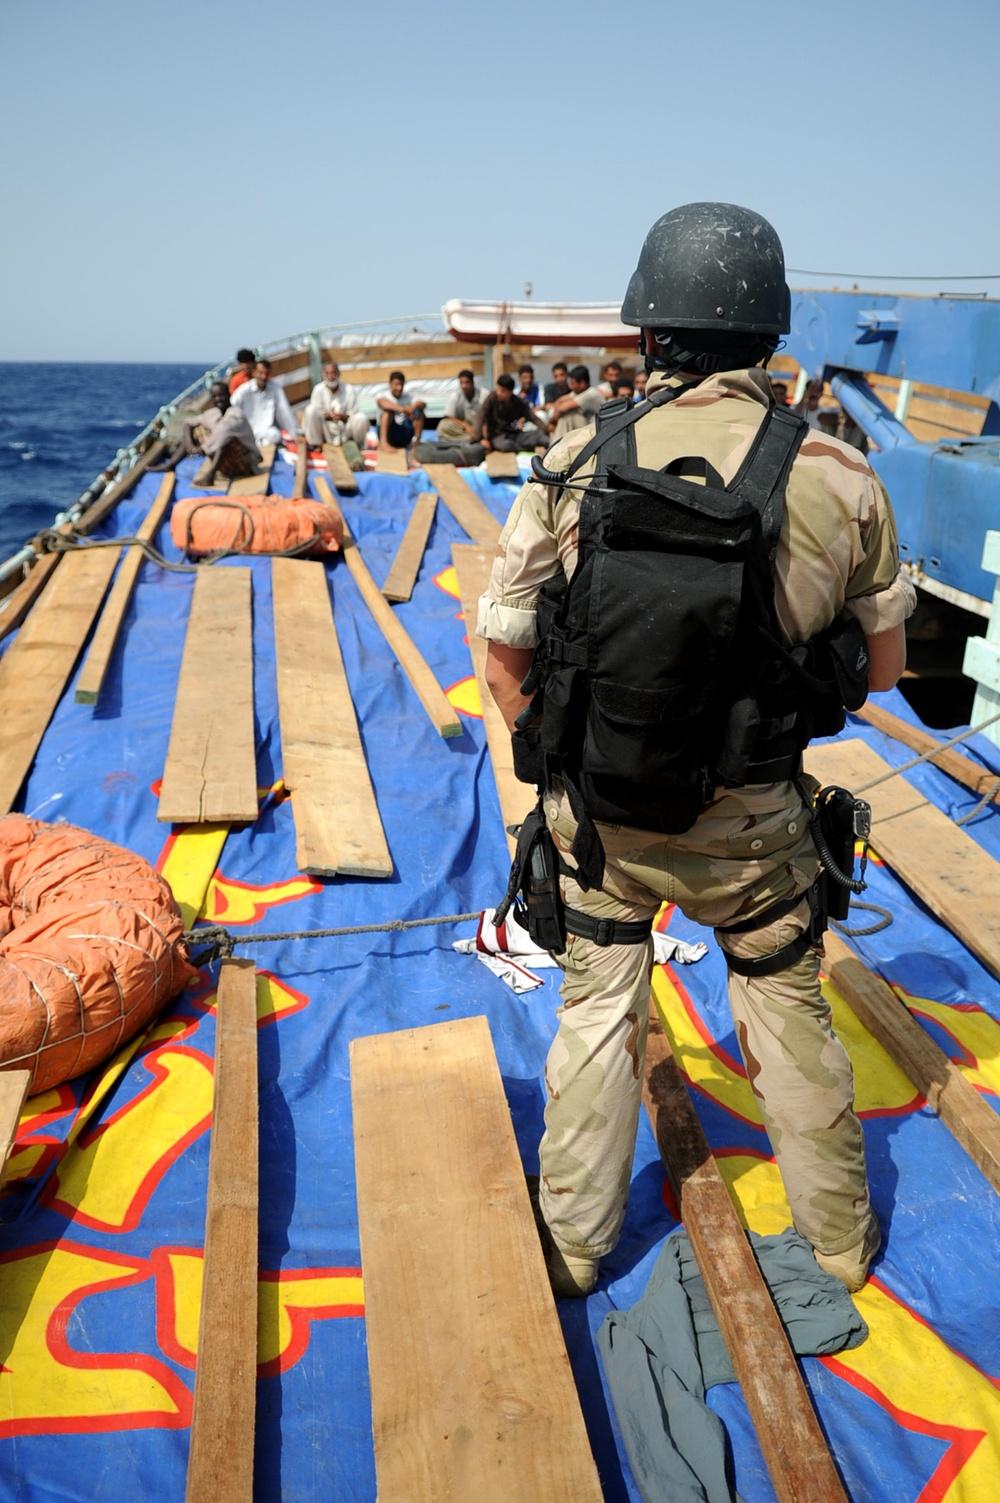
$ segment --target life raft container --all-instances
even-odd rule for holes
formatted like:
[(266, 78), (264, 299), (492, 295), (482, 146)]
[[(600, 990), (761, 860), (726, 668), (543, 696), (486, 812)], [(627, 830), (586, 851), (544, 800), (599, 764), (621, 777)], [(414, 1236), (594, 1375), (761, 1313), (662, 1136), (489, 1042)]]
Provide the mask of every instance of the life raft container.
[(188, 556), (201, 556), (229, 551), (262, 554), (282, 553), (294, 549), (306, 557), (316, 557), (340, 550), (343, 538), (343, 521), (337, 513), (319, 502), (307, 498), (295, 499), (274, 495), (260, 495), (218, 499), (188, 498), (175, 503), (171, 516), (171, 536), (175, 545)]
[(180, 941), (184, 921), (167, 884), (140, 856), (68, 824), (48, 824), (13, 813), (0, 819), (0, 1067), (31, 1070), (30, 1093), (51, 1088), (103, 1062), (123, 1043), (135, 1036), (196, 974)]

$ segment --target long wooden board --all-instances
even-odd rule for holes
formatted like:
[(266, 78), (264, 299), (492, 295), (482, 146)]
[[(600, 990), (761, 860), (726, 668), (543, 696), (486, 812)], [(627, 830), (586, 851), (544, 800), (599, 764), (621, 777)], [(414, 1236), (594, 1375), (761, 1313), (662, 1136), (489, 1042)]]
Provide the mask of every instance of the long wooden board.
[(256, 973), (253, 961), (230, 959), (222, 962), (218, 987), (214, 1087), (200, 1321), (185, 1503), (252, 1503), (257, 1366), (258, 1206), (259, 1188)]
[[(365, 602), (439, 735), (446, 739), (463, 735), (463, 729), (457, 713), (451, 705), (430, 668), (382, 595), (363, 560), (347, 524), (343, 519), (345, 562)], [(324, 503), (343, 516), (324, 476), (318, 475), (314, 478), (318, 495)]]
[(685, 1227), (763, 1452), (779, 1503), (848, 1503), (789, 1342), (689, 1097), (657, 1011), (651, 1001), (643, 1095), (663, 1162), (676, 1194)]
[[(145, 555), (139, 546), (133, 545), (127, 549), (102, 612), (77, 683), (75, 698), (78, 703), (97, 704), (114, 649)], [(147, 541), (152, 540), (172, 498), (176, 476), (173, 472), (164, 475), (157, 495), (135, 536)]]
[(0, 1072), (0, 1189), (3, 1185), (8, 1161), (31, 1078), (31, 1072), (27, 1070), (8, 1070)]
[(487, 474), (493, 479), (520, 479), (520, 472), (517, 454), (491, 449), (486, 455), (485, 463)]
[(391, 447), (384, 447), (380, 445), (377, 450), (376, 459), (376, 471), (380, 473), (404, 476), (409, 475), (409, 466), (405, 450)]
[[(488, 583), (493, 560), (493, 550), (468, 544), (452, 544), (452, 555), (458, 581), (469, 646), (480, 698), (488, 746), (499, 798), (504, 827), (520, 824), (536, 802), (536, 795), (532, 786), (521, 782), (515, 777), (510, 733), (486, 683), (487, 642), (476, 634), (478, 602)], [(508, 845), (513, 855), (515, 839), (508, 833)]]
[[(901, 774), (861, 794), (873, 807), (872, 845), (898, 876), (918, 895), (953, 933), (995, 974), (1000, 976), (1000, 865), (967, 834), (928, 801)], [(825, 784), (837, 784), (854, 791), (892, 769), (861, 740), (849, 740), (811, 748), (805, 758), (806, 770)]]
[(20, 633), (0, 662), (0, 814), (8, 813), (29, 770), (46, 729), (72, 673), (87, 636), (99, 610), (121, 550), (115, 547), (83, 547), (63, 555), (47, 589), (27, 618)]
[(345, 495), (355, 495), (358, 491), (358, 484), (355, 474), (351, 471), (340, 445), (324, 444), (322, 451), (327, 463), (330, 481), (339, 493)]
[(435, 492), (424, 492), (418, 496), (404, 535), (382, 588), (382, 594), (389, 602), (398, 603), (409, 601), (420, 568), (436, 509), (438, 497)]
[(157, 817), (159, 821), (177, 823), (253, 822), (258, 815), (254, 731), (252, 624), (252, 572), (247, 566), (206, 566), (196, 574)]
[[(997, 775), (976, 763), (955, 748), (943, 749), (936, 737), (877, 706), (867, 704), (853, 713), (876, 729), (900, 741), (921, 755), (939, 748), (929, 760), (951, 777), (982, 797), (997, 784)], [(1000, 790), (992, 795), (992, 802), (1000, 804)]]
[(271, 561), (276, 661), (284, 781), (290, 792), (296, 832), (298, 870), (320, 875), (344, 874), (375, 877), (390, 877), (393, 869), (368, 769), (336, 631), (323, 563), (276, 557)]
[(537, 1503), (541, 1500), (601, 1503), (601, 1490), (551, 1292), (486, 1018), (475, 1017), (352, 1041), (350, 1048), (358, 1202), (379, 1503), (442, 1503), (445, 1499), (493, 1503)]
[(229, 483), (229, 495), (238, 497), (265, 494), (270, 493), (271, 473), (275, 458), (277, 446), (263, 444), (258, 446), (262, 457), (262, 463), (256, 475), (233, 480)]
[(296, 461), (292, 492), (292, 499), (302, 499), (307, 495), (308, 487), (308, 449), (307, 442), (304, 436), (300, 436), (296, 442)]
[(103, 492), (83, 514), (72, 530), (83, 536), (89, 535), (114, 509), (120, 500), (130, 493), (141, 476), (164, 455), (168, 446), (164, 440), (155, 440), (126, 474)]
[(950, 1060), (917, 1021), (893, 989), (864, 964), (835, 932), (829, 931), (824, 941), (829, 979), (863, 1023), (921, 1093), (996, 1190), (1000, 1193), (1000, 1119), (959, 1068)]
[(54, 570), (64, 555), (58, 553), (49, 553), (38, 556), (30, 571), (15, 588), (0, 601), (0, 641), (21, 625), (48, 582)]
[(502, 530), (501, 525), (452, 466), (428, 464), (423, 466), (431, 483), (448, 509), (473, 541), (481, 547), (495, 548)]

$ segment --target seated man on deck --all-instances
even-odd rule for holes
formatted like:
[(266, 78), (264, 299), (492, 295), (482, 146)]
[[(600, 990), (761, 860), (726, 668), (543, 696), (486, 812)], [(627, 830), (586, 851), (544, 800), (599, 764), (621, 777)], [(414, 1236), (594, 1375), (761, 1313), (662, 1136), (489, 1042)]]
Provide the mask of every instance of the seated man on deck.
[(613, 359), (605, 366), (601, 381), (596, 389), (605, 400), (610, 400), (614, 393), (614, 386), (622, 377), (622, 367), (619, 361)]
[(218, 381), (210, 388), (210, 405), (184, 422), (182, 437), (167, 461), (150, 469), (159, 472), (174, 471), (183, 458), (205, 454), (207, 460), (193, 480), (196, 485), (211, 485), (217, 473), (230, 480), (255, 474), (261, 457), (249, 425), (243, 413), (232, 406), (226, 382)]
[(230, 376), (228, 382), (228, 389), (230, 396), (242, 385), (252, 379), (256, 360), (253, 350), (245, 347), (238, 350), (236, 357), (238, 363), (236, 369)]
[(518, 370), (518, 386), (517, 395), (530, 406), (535, 409), (539, 403), (539, 387), (535, 379), (534, 368), (529, 364), (522, 364)]
[(552, 380), (544, 385), (544, 403), (547, 408), (551, 407), (559, 398), (570, 394), (570, 388), (568, 380), (568, 368), (565, 362), (559, 361), (552, 365)]
[(419, 442), (424, 427), (426, 402), (424, 398), (410, 399), (405, 394), (405, 374), (399, 370), (391, 372), (387, 391), (376, 400), (380, 410), (379, 425), (379, 447), (406, 449), (411, 443)]
[(480, 409), (472, 432), (472, 442), (481, 443), (485, 451), (512, 452), (548, 448), (548, 439), (538, 422), (534, 409), (515, 393), (513, 376), (500, 374), (493, 392), (487, 396)]
[(298, 435), (300, 429), (283, 390), (270, 376), (271, 364), (269, 360), (262, 358), (256, 361), (252, 379), (239, 387), (233, 396), (233, 404), (242, 409), (251, 427), (257, 444), (279, 444), (283, 428), (294, 440)]
[(343, 445), (345, 439), (352, 440), (361, 451), (364, 447), (370, 422), (366, 415), (357, 411), (357, 395), (354, 387), (341, 381), (338, 365), (332, 360), (323, 363), (323, 380), (313, 387), (310, 400), (303, 412), (302, 426), (308, 443), (313, 447), (321, 447), (324, 443)]
[(566, 434), (591, 422), (605, 398), (597, 388), (591, 387), (589, 370), (586, 366), (577, 365), (569, 373), (570, 393), (555, 402), (551, 410), (549, 431), (557, 441)]
[(487, 393), (476, 385), (474, 373), (467, 369), (458, 374), (458, 390), (448, 397), (444, 417), (440, 420), (437, 430), (438, 442), (447, 445), (465, 445), (470, 443), (476, 419)]

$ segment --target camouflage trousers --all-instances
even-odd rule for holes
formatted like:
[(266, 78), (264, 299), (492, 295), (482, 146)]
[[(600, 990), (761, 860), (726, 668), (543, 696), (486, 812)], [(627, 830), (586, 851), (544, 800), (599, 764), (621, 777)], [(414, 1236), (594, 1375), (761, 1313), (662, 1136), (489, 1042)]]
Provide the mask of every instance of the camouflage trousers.
[[(652, 964), (652, 943), (603, 946), (572, 935), (559, 961), (564, 971), (558, 1029), (546, 1062), (545, 1132), (540, 1147), (540, 1207), (557, 1245), (568, 1254), (602, 1256), (615, 1246), (624, 1217), (641, 1099)], [(790, 1203), (795, 1227), (817, 1250), (833, 1255), (855, 1245), (867, 1226), (869, 1203), (862, 1130), (853, 1110), (854, 1081), (849, 1057), (832, 1030), (830, 1009), (820, 993), (817, 953), (810, 948), (796, 963), (772, 976), (752, 979), (729, 972), (729, 1001), (750, 1085), (755, 1093)], [(589, 915), (627, 921), (651, 918), (663, 901), (675, 903), (689, 919), (713, 927), (754, 917), (812, 884), (818, 865), (802, 797), (790, 782), (721, 792), (688, 833), (676, 837), (597, 822), (607, 858), (603, 890), (584, 892), (572, 878), (563, 878), (564, 901)], [(725, 949), (743, 958), (773, 953), (800, 934), (809, 919), (805, 900), (784, 917), (748, 933), (716, 936)], [(564, 794), (556, 790), (545, 796), (546, 821), (566, 862), (576, 825)]]

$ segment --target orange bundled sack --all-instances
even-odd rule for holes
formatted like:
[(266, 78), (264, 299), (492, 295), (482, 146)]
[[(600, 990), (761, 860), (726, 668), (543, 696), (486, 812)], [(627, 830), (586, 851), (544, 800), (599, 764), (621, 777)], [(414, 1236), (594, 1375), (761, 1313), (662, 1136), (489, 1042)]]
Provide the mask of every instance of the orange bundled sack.
[(0, 818), (0, 1068), (31, 1069), (30, 1093), (55, 1086), (105, 1061), (121, 1044), (132, 1038), (197, 974), (180, 942), (184, 922), (167, 884), (141, 857), (66, 823), (53, 825), (14, 814)]
[(311, 546), (303, 549), (302, 556), (315, 557), (340, 550), (343, 538), (343, 519), (333, 510), (311, 499), (291, 499), (275, 495), (217, 499), (189, 498), (176, 502), (171, 513), (171, 537), (177, 547), (193, 557), (229, 550), (259, 554), (280, 553), (311, 541)]

